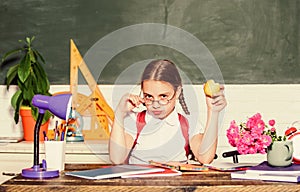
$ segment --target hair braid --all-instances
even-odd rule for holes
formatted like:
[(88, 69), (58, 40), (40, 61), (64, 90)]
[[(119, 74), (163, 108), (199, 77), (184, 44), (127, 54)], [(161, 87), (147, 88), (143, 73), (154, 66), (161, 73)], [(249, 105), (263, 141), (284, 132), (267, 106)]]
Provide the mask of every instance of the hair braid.
[(183, 90), (181, 90), (181, 94), (179, 96), (179, 102), (182, 108), (185, 113), (185, 114), (190, 115), (190, 113), (188, 109), (187, 105), (185, 101), (184, 95), (183, 94)]

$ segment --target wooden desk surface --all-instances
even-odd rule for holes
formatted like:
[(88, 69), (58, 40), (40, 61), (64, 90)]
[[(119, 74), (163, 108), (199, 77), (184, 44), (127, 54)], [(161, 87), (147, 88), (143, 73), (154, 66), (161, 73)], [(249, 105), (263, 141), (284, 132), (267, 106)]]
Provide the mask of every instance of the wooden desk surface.
[[(125, 179), (119, 178), (96, 180), (83, 179), (75, 177), (67, 176), (62, 171), (60, 177), (51, 179), (27, 179), (19, 175), (4, 183), (0, 187), (0, 191), (16, 191), (20, 192), (27, 191), (33, 192), (34, 191), (53, 191), (58, 192), (62, 191), (66, 192), (71, 191), (82, 191), (86, 192), (91, 191), (150, 191), (211, 191), (217, 192), (220, 191), (257, 191), (255, 192), (262, 191), (300, 191), (300, 185), (294, 183), (274, 182), (265, 182), (257, 180), (231, 180), (230, 173), (224, 172), (184, 172), (182, 176), (165, 177), (143, 178), (131, 178)], [(91, 164), (80, 165), (72, 164), (66, 164), (66, 171), (77, 170), (92, 169), (101, 167), (101, 165)]]

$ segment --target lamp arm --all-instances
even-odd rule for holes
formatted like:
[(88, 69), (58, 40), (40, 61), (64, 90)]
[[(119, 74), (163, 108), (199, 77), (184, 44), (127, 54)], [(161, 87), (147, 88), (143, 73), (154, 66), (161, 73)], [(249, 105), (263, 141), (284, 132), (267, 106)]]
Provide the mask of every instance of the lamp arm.
[(40, 112), (39, 112), (37, 120), (35, 125), (34, 134), (34, 166), (39, 165), (39, 136), (40, 128), (42, 124), (43, 116), (44, 118), (44, 113), (43, 113), (44, 111)]

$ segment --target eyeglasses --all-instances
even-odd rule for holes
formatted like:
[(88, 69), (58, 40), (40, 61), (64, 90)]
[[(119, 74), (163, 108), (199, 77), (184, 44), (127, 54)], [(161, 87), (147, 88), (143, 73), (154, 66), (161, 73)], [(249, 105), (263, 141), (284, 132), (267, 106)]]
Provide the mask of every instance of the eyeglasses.
[(156, 102), (160, 105), (165, 105), (169, 104), (171, 100), (175, 97), (176, 92), (175, 91), (172, 97), (168, 99), (166, 98), (162, 98), (158, 100), (154, 100), (153, 97), (151, 97), (149, 98), (144, 96), (145, 105), (153, 105), (154, 102)]

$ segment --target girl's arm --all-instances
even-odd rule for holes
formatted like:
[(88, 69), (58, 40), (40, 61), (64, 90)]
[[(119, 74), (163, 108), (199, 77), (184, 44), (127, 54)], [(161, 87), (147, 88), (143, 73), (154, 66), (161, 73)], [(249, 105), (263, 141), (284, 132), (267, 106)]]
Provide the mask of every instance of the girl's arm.
[(211, 97), (206, 96), (207, 112), (207, 119), (204, 133), (193, 136), (190, 142), (191, 148), (195, 156), (198, 160), (200, 162), (205, 164), (210, 163), (214, 158), (216, 152), (218, 136), (218, 129), (219, 113), (224, 109), (227, 104), (223, 91), (224, 91), (224, 86), (221, 86), (221, 91)]
[(125, 132), (124, 127), (124, 119), (132, 109), (139, 105), (139, 104), (143, 102), (143, 100), (138, 96), (137, 95), (125, 94), (121, 99), (115, 111), (115, 117), (112, 128), (110, 136), (109, 145), (109, 153), (110, 159), (113, 163), (118, 164), (124, 163), (127, 158), (133, 144), (134, 140), (130, 135)]

